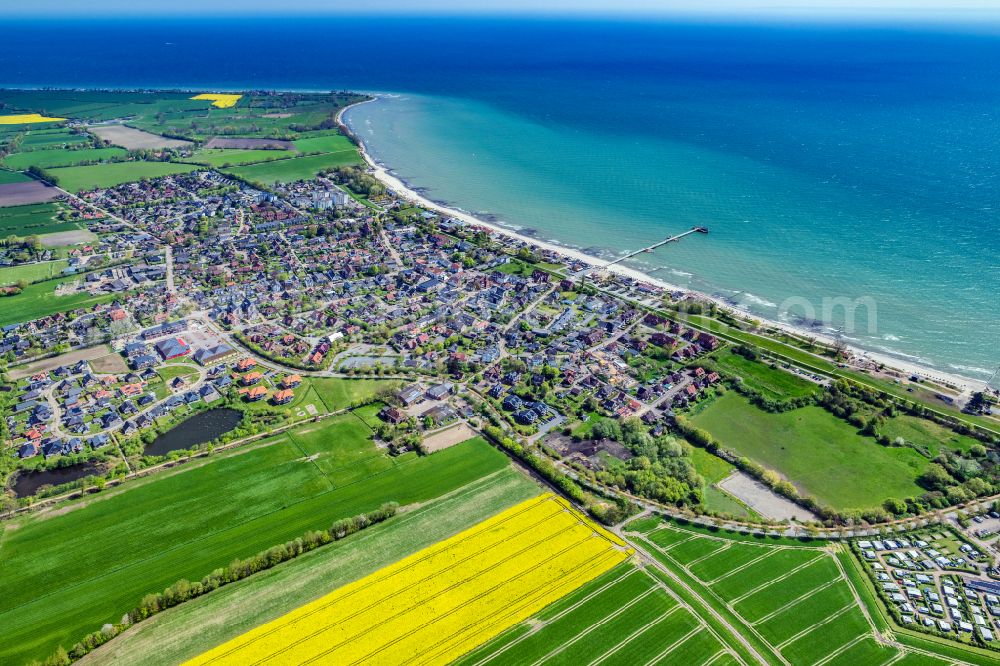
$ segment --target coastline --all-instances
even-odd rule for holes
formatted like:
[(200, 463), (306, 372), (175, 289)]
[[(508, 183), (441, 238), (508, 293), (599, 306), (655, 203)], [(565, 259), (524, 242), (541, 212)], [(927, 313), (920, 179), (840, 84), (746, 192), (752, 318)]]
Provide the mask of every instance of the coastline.
[[(742, 317), (760, 321), (763, 325), (800, 337), (811, 338), (827, 345), (833, 345), (836, 341), (829, 335), (766, 318), (758, 314), (741, 309), (722, 299), (669, 283), (636, 269), (619, 264), (609, 266), (607, 261), (576, 249), (538, 239), (497, 224), (483, 220), (472, 214), (433, 201), (411, 187), (372, 157), (365, 142), (358, 132), (343, 119), (348, 110), (386, 97), (386, 93), (369, 93), (372, 98), (341, 108), (336, 115), (336, 123), (349, 129), (358, 143), (361, 156), (372, 171), (373, 176), (400, 197), (420, 206), (446, 216), (455, 218), (470, 226), (479, 226), (512, 240), (545, 250), (588, 265), (597, 270), (604, 270), (672, 292), (680, 292), (717, 305)], [(874, 362), (906, 375), (915, 375), (954, 387), (962, 392), (981, 391), (986, 385), (985, 381), (929, 367), (888, 354), (848, 344), (847, 348), (857, 360)]]

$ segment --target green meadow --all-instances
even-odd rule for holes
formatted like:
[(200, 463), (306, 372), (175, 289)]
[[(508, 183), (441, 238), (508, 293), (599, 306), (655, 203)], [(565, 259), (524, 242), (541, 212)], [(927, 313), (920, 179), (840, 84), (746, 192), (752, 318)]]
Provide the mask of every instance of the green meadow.
[(297, 139), (294, 143), (297, 150), (304, 154), (325, 153), (329, 153), (356, 150), (355, 146), (347, 137), (340, 134), (327, 134), (325, 135), (307, 135), (302, 138)]
[(82, 276), (69, 276), (28, 285), (20, 294), (0, 298), (0, 326), (29, 321), (58, 312), (63, 312), (84, 307), (92, 307), (97, 304), (110, 302), (120, 298), (125, 298), (124, 294), (107, 294), (93, 295), (86, 293), (59, 296), (55, 295), (55, 287), (60, 284), (80, 278)]
[(4, 158), (3, 163), (7, 168), (18, 170), (25, 170), (33, 166), (44, 168), (70, 166), (87, 162), (100, 162), (125, 157), (128, 153), (122, 148), (88, 148), (75, 150), (49, 149), (15, 153)]
[(422, 503), (419, 507), (343, 540), (318, 549), (232, 585), (226, 586), (155, 616), (102, 647), (87, 658), (87, 663), (153, 665), (181, 662), (295, 609), (336, 588), (363, 577), (412, 553), (441, 541), (513, 505), (537, 495), (541, 489), (510, 466), (474, 481), (449, 494)]
[(356, 165), (361, 163), (361, 159), (356, 149), (351, 149), (333, 153), (326, 153), (268, 162), (222, 170), (226, 173), (230, 173), (250, 181), (271, 184), (278, 182), (291, 182), (302, 180), (312, 179), (321, 171), (342, 166)]
[(737, 468), (728, 462), (700, 448), (692, 447), (690, 457), (697, 472), (704, 478), (705, 482), (702, 488), (704, 506), (711, 511), (727, 513), (739, 518), (755, 518), (757, 514), (728, 494), (714, 487), (715, 484), (729, 476)]
[(370, 430), (350, 412), (214, 458), (203, 460), (91, 497), (66, 512), (32, 514), (5, 526), (0, 554), (5, 564), (0, 573), (0, 662), (19, 663), (51, 653), (60, 644), (69, 645), (107, 622), (115, 622), (148, 592), (160, 590), (179, 579), (196, 580), (236, 558), (249, 556), (269, 547), (391, 501), (404, 505), (429, 501), (508, 467), (507, 457), (481, 440), (471, 440), (426, 457), (391, 459), (377, 469), (358, 472), (357, 457), (380, 455), (370, 438)]
[(54, 261), (38, 262), (9, 267), (0, 268), (0, 286), (12, 284), (22, 280), (32, 282), (49, 279), (60, 275), (63, 270), (69, 265), (67, 260), (56, 260)]
[(763, 362), (753, 361), (727, 349), (717, 355), (718, 364), (723, 371), (740, 377), (747, 386), (758, 391), (767, 397), (776, 400), (782, 400), (816, 394), (821, 389), (818, 385), (784, 370), (773, 368)]
[(199, 149), (193, 153), (191, 157), (184, 160), (191, 163), (209, 166), (216, 168), (251, 164), (280, 159), (284, 159), (297, 156), (294, 151), (282, 150), (236, 149)]
[(173, 174), (190, 172), (199, 169), (194, 165), (177, 163), (132, 161), (85, 166), (54, 168), (47, 171), (53, 176), (58, 178), (60, 187), (74, 193), (92, 189), (113, 187), (125, 183), (138, 181), (147, 178), (155, 178)]
[(10, 235), (20, 236), (39, 235), (71, 230), (79, 228), (82, 223), (60, 221), (54, 218), (63, 208), (59, 203), (40, 203), (0, 208), (0, 237), (5, 238)]
[(31, 179), (27, 176), (16, 172), (3, 169), (0, 169), (0, 185), (14, 183), (25, 182)]
[(817, 406), (808, 406), (781, 413), (764, 412), (733, 391), (715, 400), (691, 419), (694, 424), (712, 434), (723, 447), (780, 473), (794, 483), (800, 491), (837, 510), (877, 507), (886, 499), (918, 496), (925, 491), (916, 484), (916, 479), (927, 467), (929, 461), (911, 448), (881, 447), (873, 438), (860, 435), (857, 429)]

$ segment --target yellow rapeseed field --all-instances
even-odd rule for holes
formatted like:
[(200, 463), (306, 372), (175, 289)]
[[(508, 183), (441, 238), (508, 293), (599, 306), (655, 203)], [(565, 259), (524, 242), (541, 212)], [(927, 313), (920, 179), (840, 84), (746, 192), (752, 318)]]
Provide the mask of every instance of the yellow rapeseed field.
[(238, 94), (224, 94), (207, 93), (197, 95), (191, 98), (193, 100), (207, 100), (212, 101), (212, 106), (219, 108), (228, 108), (233, 107), (242, 96)]
[(46, 117), (36, 113), (31, 114), (9, 115), (0, 115), (0, 125), (26, 124), (35, 123), (57, 122), (66, 120), (65, 118), (51, 117)]
[(191, 665), (312, 664), (445, 664), (474, 649), (625, 560), (631, 553), (626, 544), (572, 509), (568, 503), (553, 494), (545, 494), (511, 508), (467, 530), (337, 590), (215, 648), (187, 663)]

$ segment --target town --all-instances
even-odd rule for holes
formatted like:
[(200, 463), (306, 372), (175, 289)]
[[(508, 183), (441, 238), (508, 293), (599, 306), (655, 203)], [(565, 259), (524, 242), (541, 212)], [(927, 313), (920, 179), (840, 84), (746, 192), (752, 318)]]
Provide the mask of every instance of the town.
[[(607, 262), (545, 245), (492, 224), (478, 223), (383, 181), (339, 113), (365, 96), (276, 94), (222, 95), (215, 101), (172, 91), (161, 101), (177, 120), (143, 110), (142, 123), (68, 121), (63, 128), (10, 132), (9, 158), (32, 159), (31, 141), (95, 157), (95, 163), (0, 171), (0, 224), (19, 230), (0, 247), (0, 464), (3, 518), (24, 522), (105, 495), (119, 519), (144, 531), (150, 526), (124, 502), (131, 488), (197, 477), (197, 491), (176, 487), (173, 496), (210, 505), (199, 528), (210, 534), (229, 519), (220, 492), (277, 509), (254, 517), (274, 522), (209, 550), (185, 543), (184, 552), (213, 569), (312, 529), (316, 520), (355, 520), (364, 527), (394, 515), (393, 503), (416, 505), (498, 478), (559, 494), (618, 536), (648, 534), (650, 553), (706, 586), (759, 563), (769, 565), (775, 606), (754, 620), (764, 624), (796, 604), (824, 604), (823, 619), (857, 622), (858, 606), (843, 600), (850, 571), (873, 597), (867, 614), (891, 617), (897, 628), (979, 650), (997, 650), (1000, 469), (995, 390), (973, 391), (873, 363), (851, 351), (763, 323), (705, 296), (666, 286), (620, 266), (641, 251), (669, 252), (671, 242), (710, 243), (701, 225)], [(167, 566), (161, 578), (123, 573), (129, 604), (120, 629), (163, 608), (142, 595), (178, 580)], [(82, 609), (72, 625), (46, 628), (54, 638), (78, 638), (102, 609)], [(230, 136), (229, 123), (268, 122), (278, 126), (267, 138)], [(786, 555), (823, 571), (800, 579), (777, 564)], [(224, 105), (206, 112), (219, 126), (190, 123), (192, 101)], [(104, 535), (122, 561), (132, 558), (126, 531)], [(714, 547), (742, 558), (708, 576)], [(336, 521), (325, 537), (308, 531), (309, 544), (339, 539), (351, 531)], [(831, 561), (841, 542), (856, 571)], [(294, 111), (305, 104), (321, 109), (304, 125)], [(334, 493), (358, 512), (346, 515), (324, 494)], [(726, 592), (735, 608), (756, 589)], [(15, 631), (32, 635), (31, 616), (19, 616)], [(798, 632), (823, 631), (822, 624), (792, 624)], [(781, 653), (795, 632), (767, 647)], [(28, 547), (15, 566), (34, 567)], [(868, 635), (862, 631), (836, 649), (847, 649)], [(58, 612), (73, 613), (69, 594)]]

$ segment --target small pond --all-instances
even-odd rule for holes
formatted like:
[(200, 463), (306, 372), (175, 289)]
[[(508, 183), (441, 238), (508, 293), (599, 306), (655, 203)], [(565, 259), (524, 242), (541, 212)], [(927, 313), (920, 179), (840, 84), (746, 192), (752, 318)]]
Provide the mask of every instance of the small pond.
[(54, 486), (72, 482), (87, 476), (101, 473), (102, 469), (92, 463), (81, 463), (79, 464), (46, 470), (22, 472), (17, 474), (12, 487), (17, 498), (34, 495), (40, 487), (45, 485)]
[(196, 414), (158, 437), (145, 447), (145, 454), (160, 456), (175, 450), (188, 449), (207, 442), (235, 429), (241, 422), (244, 415), (241, 411), (229, 408), (216, 408)]

